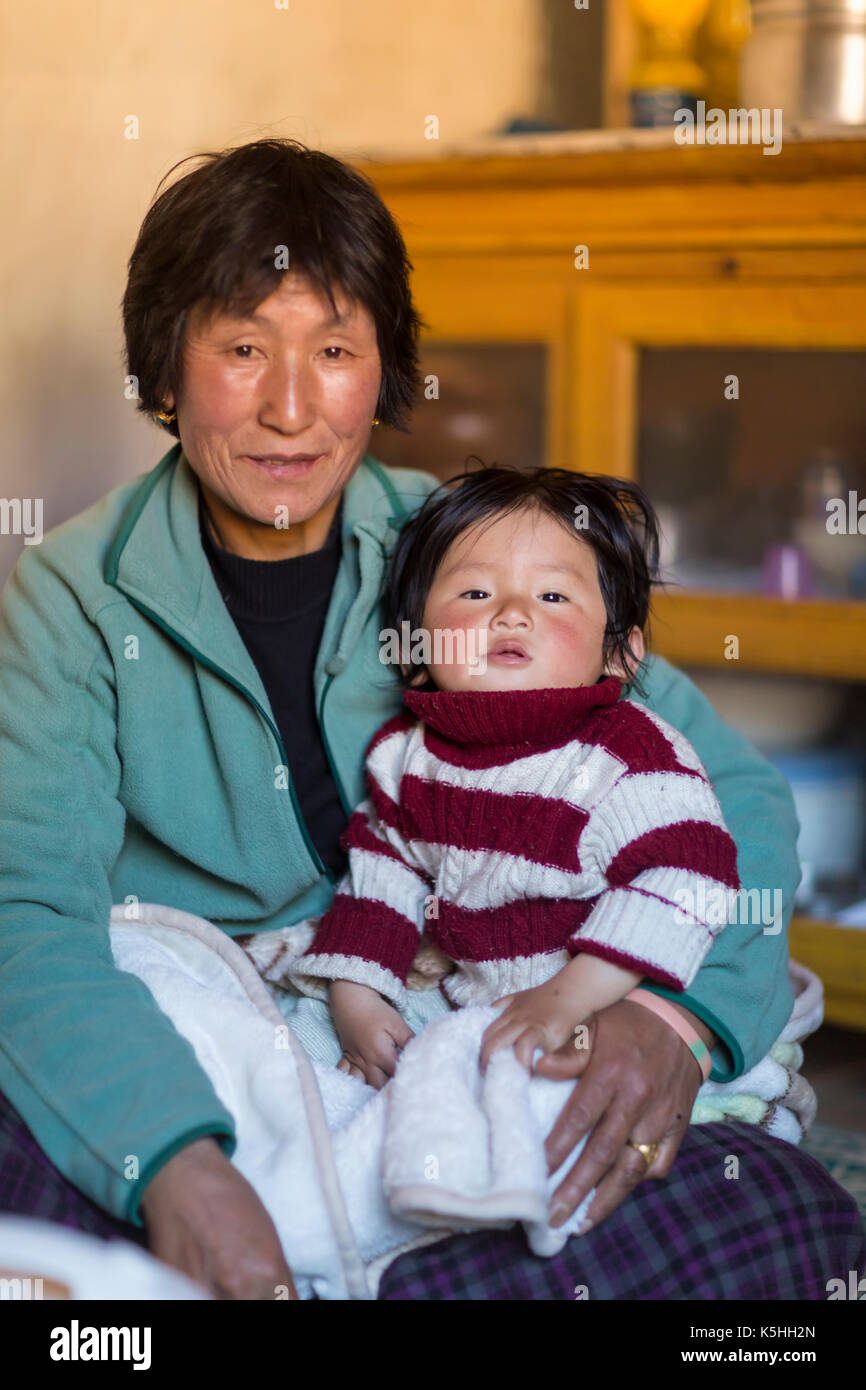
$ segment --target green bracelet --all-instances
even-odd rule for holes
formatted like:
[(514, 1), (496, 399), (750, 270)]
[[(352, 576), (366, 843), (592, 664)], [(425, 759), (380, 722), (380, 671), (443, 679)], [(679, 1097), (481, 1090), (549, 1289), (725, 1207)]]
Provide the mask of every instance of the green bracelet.
[[(704, 1080), (707, 1079), (712, 1068), (711, 1056), (706, 1044), (700, 1039), (689, 1044), (689, 1049), (697, 1061), (701, 1069)], [(708, 1065), (705, 1066), (705, 1058)]]

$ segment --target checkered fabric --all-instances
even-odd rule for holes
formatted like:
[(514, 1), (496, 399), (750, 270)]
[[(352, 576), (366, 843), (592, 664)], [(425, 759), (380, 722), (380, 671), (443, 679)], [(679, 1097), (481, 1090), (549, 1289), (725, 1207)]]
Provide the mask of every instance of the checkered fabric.
[[(451, 1237), (398, 1258), (384, 1273), (379, 1290), (380, 1300), (590, 1300), (825, 1299), (827, 1279), (866, 1273), (866, 1233), (855, 1202), (818, 1162), (795, 1147), (746, 1124), (691, 1125), (667, 1180), (642, 1183), (606, 1221), (583, 1237), (570, 1239), (560, 1254), (547, 1260), (531, 1255), (520, 1228)], [(0, 1212), (32, 1216), (107, 1238), (118, 1236), (145, 1246), (147, 1233), (104, 1212), (62, 1176), (50, 1161), (7, 1099), (0, 1093)], [(726, 1177), (732, 1155), (739, 1159), (739, 1177)]]
[(146, 1246), (146, 1230), (114, 1218), (94, 1203), (76, 1187), (67, 1181), (39, 1146), (30, 1131), (4, 1094), (0, 1091), (0, 1213), (37, 1218), (104, 1238), (120, 1237)]
[[(552, 1300), (767, 1300), (824, 1300), (828, 1279), (866, 1273), (866, 1233), (854, 1200), (818, 1162), (790, 1144), (745, 1123), (708, 1123), (689, 1127), (667, 1180), (643, 1182), (607, 1219), (584, 1236), (571, 1238), (559, 1255), (544, 1260), (530, 1254), (521, 1229), (457, 1236), (399, 1257), (386, 1271), (379, 1288), (379, 1299)], [(738, 1159), (739, 1177), (726, 1177), (732, 1155)]]

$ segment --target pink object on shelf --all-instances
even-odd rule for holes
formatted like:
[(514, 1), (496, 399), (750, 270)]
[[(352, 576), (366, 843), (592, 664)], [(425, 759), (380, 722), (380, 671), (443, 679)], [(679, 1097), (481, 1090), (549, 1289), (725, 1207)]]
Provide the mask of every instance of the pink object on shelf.
[(790, 599), (813, 596), (814, 586), (811, 562), (808, 554), (802, 546), (787, 544), (777, 544), (768, 548), (764, 557), (762, 571), (762, 590), (764, 594)]

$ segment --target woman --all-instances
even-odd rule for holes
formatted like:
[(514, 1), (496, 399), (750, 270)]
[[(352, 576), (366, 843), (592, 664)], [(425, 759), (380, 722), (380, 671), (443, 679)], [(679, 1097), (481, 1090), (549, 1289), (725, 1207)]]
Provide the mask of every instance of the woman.
[[(368, 181), (337, 161), (289, 142), (260, 141), (211, 157), (164, 192), (147, 214), (131, 259), (123, 310), (130, 377), (138, 383), (139, 407), (179, 441), (151, 472), (122, 486), (24, 552), (4, 591), (0, 635), (0, 768), (7, 825), (0, 891), (0, 981), (5, 1005), (0, 1066), (0, 1208), (137, 1240), (223, 1297), (268, 1298), (292, 1281), (272, 1224), (258, 1197), (230, 1162), (234, 1126), (192, 1054), (139, 981), (113, 967), (107, 927), (113, 902), (156, 901), (197, 913), (236, 935), (278, 928), (324, 911), (344, 864), (338, 838), (362, 791), (362, 759), (369, 736), (399, 707), (399, 688), (378, 660), (379, 586), (397, 527), (434, 484), (422, 474), (382, 469), (365, 451), (375, 423), (403, 424), (416, 382), (416, 321), (403, 240)], [(745, 1124), (687, 1126), (702, 1073), (678, 1031), (648, 1009), (623, 1001), (598, 1016), (589, 1053), (569, 1052), (571, 1074), (583, 1077), (547, 1144), (555, 1168), (591, 1126), (592, 1140), (554, 1197), (563, 1221), (594, 1183), (593, 1228), (549, 1262), (531, 1257), (516, 1230), (456, 1237), (397, 1258), (382, 1280), (380, 1298), (571, 1298), (579, 1285), (593, 1297), (823, 1297), (826, 1279), (864, 1263), (863, 1233), (852, 1200), (805, 1154)], [(647, 705), (690, 737), (707, 769), (736, 842), (743, 886), (781, 887), (788, 915), (797, 883), (795, 816), (782, 778), (717, 717), (686, 677), (656, 657), (647, 664)], [(675, 1015), (712, 1050), (714, 1080), (728, 1080), (754, 1064), (779, 1034), (792, 1007), (784, 938), (757, 925), (724, 931)], [(723, 1158), (740, 1157), (740, 1181), (725, 1181)]]

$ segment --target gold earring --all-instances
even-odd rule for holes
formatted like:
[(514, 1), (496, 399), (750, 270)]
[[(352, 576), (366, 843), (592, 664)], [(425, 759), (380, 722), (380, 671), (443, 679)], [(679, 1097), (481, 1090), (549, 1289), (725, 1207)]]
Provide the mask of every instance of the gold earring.
[(375, 427), (379, 425), (380, 421), (378, 416), (374, 417), (372, 424), (374, 428)]
[(176, 417), (176, 412), (168, 413), (164, 405), (163, 409), (157, 412), (156, 418), (161, 422), (167, 425), (175, 421)]

